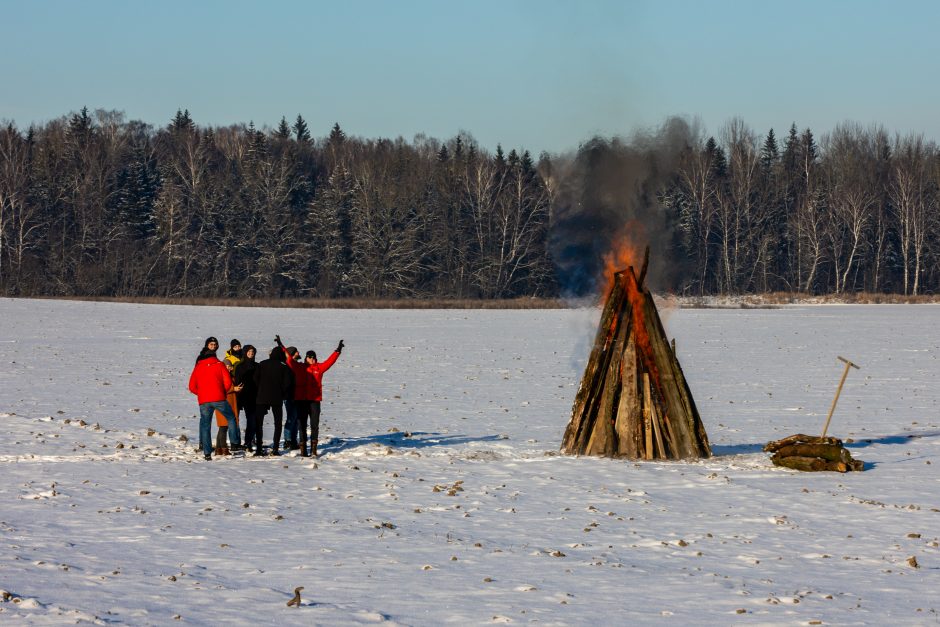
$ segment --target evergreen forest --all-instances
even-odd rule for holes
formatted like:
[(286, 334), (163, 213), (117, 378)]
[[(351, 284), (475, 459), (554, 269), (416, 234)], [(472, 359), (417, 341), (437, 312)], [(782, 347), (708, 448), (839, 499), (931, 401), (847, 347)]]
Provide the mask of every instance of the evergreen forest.
[(84, 110), (24, 129), (9, 121), (0, 126), (0, 294), (7, 296), (202, 297), (241, 298), (495, 299), (580, 296), (595, 291), (604, 256), (620, 237), (651, 248), (652, 287), (684, 295), (791, 293), (813, 294), (884, 293), (914, 295), (940, 292), (940, 150), (923, 136), (891, 134), (883, 128), (846, 122), (819, 136), (794, 124), (779, 137), (771, 130), (757, 132), (735, 117), (712, 136), (682, 117), (669, 119), (661, 127), (622, 137), (594, 137), (564, 154), (532, 153), (524, 147), (487, 151), (467, 132), (451, 138), (373, 139), (349, 135), (337, 123), (316, 138), (302, 115), (272, 127), (196, 125), (188, 111), (180, 111), (162, 128), (126, 118), (120, 111)]

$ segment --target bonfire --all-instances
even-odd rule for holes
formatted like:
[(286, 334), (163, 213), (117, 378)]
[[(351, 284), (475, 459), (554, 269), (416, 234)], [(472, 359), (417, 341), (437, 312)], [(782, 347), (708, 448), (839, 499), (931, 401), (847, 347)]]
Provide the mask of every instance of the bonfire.
[[(669, 344), (652, 295), (644, 286), (649, 256), (648, 247), (638, 276), (632, 264), (619, 271), (610, 271), (605, 303), (593, 347), (573, 406), (572, 417), (563, 437), (562, 450), (567, 454), (619, 457), (634, 459), (678, 459), (711, 457), (711, 452), (707, 435), (675, 353), (675, 343)], [(607, 258), (608, 267), (618, 262), (613, 258)]]

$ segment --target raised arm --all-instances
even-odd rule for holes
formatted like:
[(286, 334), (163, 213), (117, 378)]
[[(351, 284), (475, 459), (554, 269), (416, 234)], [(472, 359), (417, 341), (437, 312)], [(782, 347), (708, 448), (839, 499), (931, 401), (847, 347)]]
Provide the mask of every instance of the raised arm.
[(336, 362), (342, 351), (345, 345), (343, 340), (341, 339), (336, 349), (325, 361), (320, 363), (321, 372), (325, 372)]

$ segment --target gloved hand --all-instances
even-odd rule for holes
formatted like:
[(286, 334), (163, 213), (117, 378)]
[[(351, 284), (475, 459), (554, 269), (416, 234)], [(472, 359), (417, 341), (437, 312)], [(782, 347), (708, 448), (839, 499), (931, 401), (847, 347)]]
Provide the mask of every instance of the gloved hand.
[(275, 338), (276, 345), (279, 347), (283, 347), (283, 345), (281, 339), (279, 335), (276, 335)]
[(336, 349), (337, 354), (338, 353), (341, 353), (344, 347), (344, 341), (341, 339)]

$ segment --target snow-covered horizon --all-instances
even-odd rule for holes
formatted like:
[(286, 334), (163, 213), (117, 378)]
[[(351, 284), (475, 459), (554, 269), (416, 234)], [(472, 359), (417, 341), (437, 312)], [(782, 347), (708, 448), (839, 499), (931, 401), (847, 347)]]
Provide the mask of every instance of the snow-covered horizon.
[[(788, 306), (775, 309), (676, 309), (664, 317), (716, 454), (711, 460), (646, 462), (562, 456), (557, 452), (595, 329), (598, 310), (317, 310), (172, 306), (0, 298), (0, 591), (0, 619), (17, 618), (33, 623), (158, 624), (476, 624), (498, 622), (553, 624), (935, 624), (940, 553), (940, 474), (939, 305)], [(276, 332), (288, 343), (326, 355), (342, 337), (347, 349), (325, 377), (320, 460), (296, 457), (202, 459), (195, 451), (197, 405), (185, 384), (204, 337), (216, 335), (224, 348), (233, 336), (267, 353)], [(820, 432), (841, 373), (840, 354), (863, 367), (850, 373), (830, 429), (868, 466), (863, 473), (800, 473), (772, 466), (762, 444), (795, 432)], [(304, 586), (300, 608), (286, 607), (296, 586)], [(273, 436), (271, 414), (265, 418), (265, 442)]]

